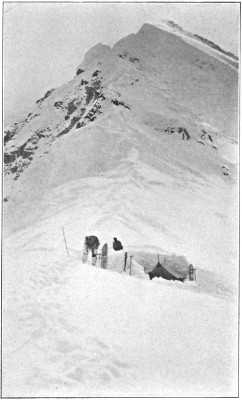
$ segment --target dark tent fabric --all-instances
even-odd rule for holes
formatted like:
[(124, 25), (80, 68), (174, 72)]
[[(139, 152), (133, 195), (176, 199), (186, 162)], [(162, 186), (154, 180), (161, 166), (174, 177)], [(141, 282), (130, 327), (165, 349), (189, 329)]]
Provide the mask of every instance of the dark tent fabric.
[(155, 277), (162, 277), (163, 279), (170, 280), (177, 280), (183, 282), (185, 278), (179, 278), (174, 275), (170, 272), (163, 266), (158, 262), (156, 266), (149, 274), (151, 280)]

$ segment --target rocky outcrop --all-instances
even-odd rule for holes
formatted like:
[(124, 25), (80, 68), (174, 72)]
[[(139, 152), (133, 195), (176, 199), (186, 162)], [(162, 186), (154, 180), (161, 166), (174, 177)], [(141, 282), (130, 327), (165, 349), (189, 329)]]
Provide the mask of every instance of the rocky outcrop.
[(43, 98), (38, 99), (36, 102), (36, 104), (40, 104), (41, 103), (51, 95), (55, 89), (54, 88), (50, 90), (46, 92), (46, 93)]
[[(46, 92), (45, 96), (37, 101), (37, 109), (27, 115), (29, 116), (12, 127), (7, 129), (5, 133), (5, 145), (8, 144), (8, 148), (5, 152), (4, 157), (5, 166), (4, 170), (7, 175), (11, 174), (16, 181), (24, 170), (28, 167), (37, 152), (39, 139), (43, 139), (46, 144), (51, 144), (55, 137), (59, 137), (69, 133), (71, 129), (75, 127), (79, 129), (89, 123), (94, 121), (101, 112), (102, 103), (106, 98), (103, 92), (101, 72), (99, 69), (94, 69), (90, 75), (90, 79), (87, 78), (77, 81), (72, 93), (68, 93), (65, 98), (59, 98), (54, 94), (55, 88)], [(16, 141), (13, 140), (18, 133), (22, 132), (22, 128), (29, 124), (31, 132), (31, 125), (35, 118), (45, 112), (45, 107), (49, 111), (52, 106), (60, 116), (59, 122), (57, 118), (57, 125), (49, 125), (40, 121), (40, 127), (34, 130), (30, 135), (26, 134), (26, 140), (22, 141), (21, 145), (16, 145)], [(82, 69), (77, 75), (84, 72)]]
[(14, 179), (16, 180), (30, 163), (33, 158), (35, 152), (38, 147), (38, 142), (40, 138), (39, 134), (36, 131), (31, 138), (27, 142), (20, 146), (16, 148), (12, 148), (11, 151), (4, 153), (4, 161), (5, 165), (4, 172), (6, 174), (12, 174)]
[(76, 75), (79, 75), (85, 71), (83, 70), (80, 68), (79, 68), (76, 73)]
[(222, 166), (222, 171), (223, 175), (228, 176), (229, 176), (229, 171), (228, 167), (224, 166)]
[(129, 109), (130, 111), (131, 106), (127, 103), (126, 103), (123, 101), (119, 99), (115, 98), (116, 99), (112, 99), (111, 102), (113, 104), (116, 106), (124, 106), (122, 107)]
[(129, 55), (127, 52), (122, 53), (118, 54), (118, 57), (126, 61), (128, 61), (133, 64), (139, 69), (142, 70), (140, 63), (140, 62), (139, 58)]
[(4, 131), (4, 144), (5, 146), (8, 142), (8, 141), (12, 139), (17, 131), (18, 127), (18, 125), (16, 122), (12, 128), (9, 128)]
[[(146, 23), (136, 35), (130, 35), (116, 44), (113, 48), (100, 44), (91, 49), (86, 55), (83, 63), (78, 66), (75, 77), (66, 85), (56, 89), (48, 90), (43, 97), (38, 100), (34, 110), (24, 119), (10, 129), (6, 130), (4, 140), (6, 147), (4, 159), (6, 173), (21, 173), (29, 164), (34, 157), (39, 147), (39, 140), (46, 144), (50, 144), (57, 138), (68, 134), (73, 129), (80, 129), (88, 124), (93, 123), (104, 110), (108, 110), (108, 115), (118, 116), (121, 109), (129, 110), (130, 118), (134, 114), (136, 119), (141, 121), (164, 136), (173, 135), (187, 143), (191, 140), (199, 142), (202, 146), (207, 145), (216, 148), (213, 136), (210, 131), (210, 126), (217, 126), (217, 121), (210, 112), (211, 107), (206, 106), (212, 96), (212, 104), (219, 104), (215, 111), (227, 109), (219, 106), (221, 98), (213, 98), (214, 91), (206, 91), (206, 101), (199, 103), (199, 113), (195, 109), (194, 105), (205, 92), (203, 87), (197, 80), (193, 80), (186, 99), (187, 90), (186, 83), (191, 73), (199, 71), (202, 80), (204, 73), (209, 80), (210, 86), (218, 79), (221, 74), (218, 70), (218, 64), (224, 74), (224, 71), (218, 61), (197, 49), (193, 51), (191, 46), (184, 42), (178, 41), (176, 37)], [(166, 68), (170, 69), (175, 78), (170, 87), (170, 81), (166, 77)], [(188, 56), (186, 68), (176, 68), (184, 59), (184, 55)], [(183, 106), (183, 95), (186, 102)], [(176, 25), (170, 27), (180, 29)], [(214, 65), (216, 70), (210, 71)], [(223, 112), (218, 115), (223, 117)]]
[(215, 149), (217, 149), (217, 146), (215, 146), (214, 141), (214, 139), (211, 132), (206, 131), (208, 130), (202, 129), (201, 129), (199, 133), (199, 140), (198, 138), (197, 142), (203, 145), (207, 145), (211, 146)]
[(209, 69), (215, 71), (215, 66), (210, 62), (206, 62), (197, 58), (196, 58), (193, 63), (195, 66), (201, 69), (206, 69), (204, 70)]
[(165, 133), (169, 135), (173, 134), (177, 134), (177, 132), (180, 136), (181, 134), (182, 140), (187, 140), (187, 141), (191, 139), (191, 137), (186, 128), (182, 127), (168, 127), (164, 128), (155, 128), (155, 130), (161, 132), (161, 133)]

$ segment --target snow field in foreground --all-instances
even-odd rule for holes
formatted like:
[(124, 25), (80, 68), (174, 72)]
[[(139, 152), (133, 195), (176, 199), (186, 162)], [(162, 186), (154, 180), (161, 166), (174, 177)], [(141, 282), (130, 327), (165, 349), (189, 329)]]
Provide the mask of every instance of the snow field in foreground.
[[(5, 326), (3, 340), (4, 345), (3, 364), (3, 396), (151, 396), (227, 396), (236, 395), (236, 380), (235, 371), (237, 366), (236, 343), (237, 324), (234, 303), (210, 296), (181, 290), (174, 286), (156, 284), (152, 282), (138, 279), (81, 263), (79, 256), (68, 259), (60, 252), (51, 253), (46, 247), (24, 252), (21, 259), (15, 254), (3, 273), (8, 274), (8, 279), (4, 279), (4, 287), (3, 322)], [(44, 252), (45, 257), (40, 257), (40, 252)]]
[[(124, 207), (128, 204), (129, 212), (111, 217), (112, 207), (116, 209), (115, 194), (119, 180), (114, 191), (110, 181), (89, 178), (83, 190), (83, 180), (73, 181), (52, 191), (46, 201), (53, 200), (54, 204), (37, 224), (13, 235), (4, 241), (3, 302), (3, 396), (167, 396), (226, 396), (236, 395), (237, 348), (237, 322), (236, 307), (231, 295), (231, 278), (235, 277), (236, 264), (232, 246), (228, 247), (230, 231), (229, 219), (214, 213), (224, 210), (221, 204), (225, 202), (218, 189), (214, 188), (206, 209), (202, 205), (207, 192), (197, 198), (196, 193), (190, 195), (190, 202), (184, 201), (186, 193), (183, 189), (183, 200), (180, 207), (169, 207), (174, 191), (165, 188), (160, 192), (153, 190), (150, 197), (143, 186), (138, 191), (133, 185), (126, 195)], [(184, 255), (197, 267), (197, 283), (166, 282), (160, 279), (150, 282), (134, 258), (133, 272), (142, 279), (112, 272), (122, 272), (122, 260), (110, 250), (108, 271), (80, 263), (84, 234), (97, 234), (102, 246), (106, 241), (110, 247), (113, 235), (121, 239), (125, 249), (134, 253), (143, 250), (154, 254), (159, 251), (164, 254), (176, 250), (177, 255)], [(211, 227), (221, 224), (220, 234), (207, 236), (206, 221), (210, 220)], [(198, 215), (200, 204), (201, 216), (196, 218), (196, 222), (184, 235), (184, 222), (193, 220), (192, 215)], [(63, 224), (71, 258), (67, 258), (61, 225)], [(141, 218), (143, 209), (151, 210), (145, 218)], [(155, 223), (158, 217), (168, 230)], [(217, 197), (221, 199), (218, 207)]]

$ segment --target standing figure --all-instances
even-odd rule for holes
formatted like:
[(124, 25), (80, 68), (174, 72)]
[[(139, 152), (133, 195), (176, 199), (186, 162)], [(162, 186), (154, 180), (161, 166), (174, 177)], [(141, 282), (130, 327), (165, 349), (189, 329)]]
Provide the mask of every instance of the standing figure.
[(87, 261), (89, 249), (92, 253), (92, 265), (95, 265), (97, 260), (97, 251), (100, 244), (100, 243), (97, 237), (95, 236), (87, 236), (85, 239), (83, 255), (83, 263), (85, 263)]
[(123, 248), (122, 243), (118, 240), (117, 239), (117, 238), (112, 239), (114, 240), (113, 245), (113, 249), (116, 251), (122, 250)]

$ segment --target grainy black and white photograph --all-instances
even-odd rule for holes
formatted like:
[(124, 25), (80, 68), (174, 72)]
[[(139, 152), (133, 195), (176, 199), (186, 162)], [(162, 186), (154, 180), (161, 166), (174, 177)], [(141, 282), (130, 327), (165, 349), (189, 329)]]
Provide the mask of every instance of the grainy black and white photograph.
[(149, 2), (4, 2), (2, 11), (3, 33), (3, 117), (2, 272), (2, 398), (167, 397), (238, 397), (239, 263), (239, 138), (239, 106), (240, 2), (195, 3)]

